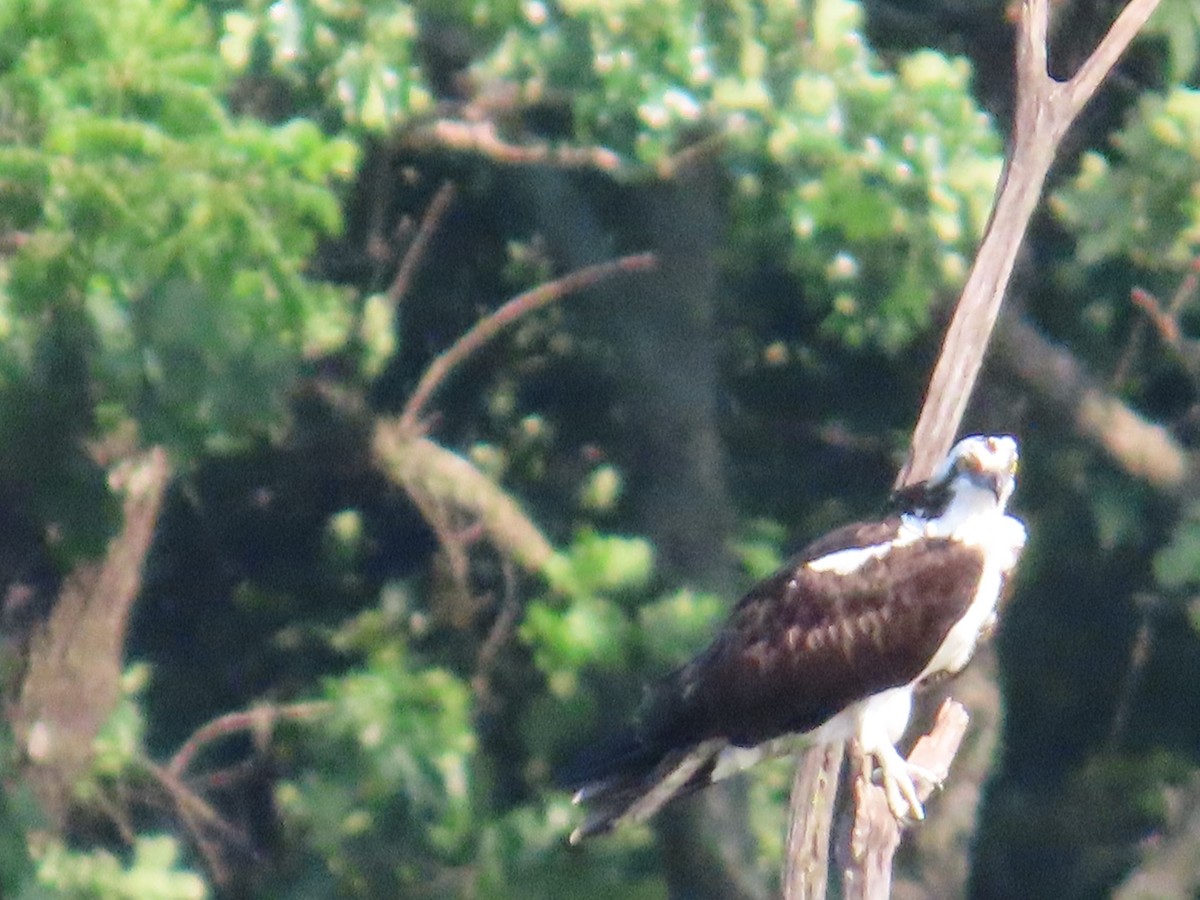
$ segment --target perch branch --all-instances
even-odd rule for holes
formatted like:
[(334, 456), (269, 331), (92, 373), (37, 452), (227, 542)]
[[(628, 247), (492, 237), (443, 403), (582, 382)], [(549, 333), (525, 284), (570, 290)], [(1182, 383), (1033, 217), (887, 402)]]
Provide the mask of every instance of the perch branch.
[[(1012, 143), (1001, 178), (995, 206), (942, 346), (914, 432), (910, 454), (897, 479), (897, 487), (927, 478), (952, 445), (974, 385), (1022, 242), (1059, 145), (1070, 124), (1156, 6), (1158, 0), (1131, 0), (1095, 51), (1071, 79), (1063, 84), (1052, 78), (1047, 69), (1048, 0), (1022, 0), (1016, 44), (1017, 101)], [(843, 886), (858, 897), (885, 898), (890, 894), (892, 861), (899, 837), (896, 824), (883, 801), (857, 802), (850, 850)], [(787, 846), (788, 865), (808, 871), (828, 869), (828, 846), (807, 846), (797, 838)], [(940, 719), (929, 737), (938, 754), (929, 764), (947, 770), (959, 743), (945, 740), (948, 726)], [(827, 813), (821, 805), (793, 793), (791, 817)], [(860, 774), (856, 795), (881, 792)], [(793, 821), (789, 837), (821, 832), (816, 826), (797, 827)], [(785, 898), (792, 900), (791, 885), (785, 880)], [(826, 768), (826, 777), (836, 779), (837, 772)]]
[[(849, 858), (846, 862), (843, 889), (844, 900), (871, 900), (890, 896), (892, 857), (899, 845), (901, 834), (898, 824), (890, 812), (882, 790), (872, 784), (869, 772), (863, 771), (863, 756), (857, 752), (853, 754), (855, 761), (854, 793), (855, 807), (859, 812), (849, 836)], [(966, 733), (969, 717), (964, 707), (952, 699), (946, 699), (940, 707), (932, 730), (917, 742), (909, 756), (909, 762), (929, 772), (941, 782), (948, 778), (950, 765)], [(925, 803), (933, 789), (931, 785), (922, 782), (917, 785), (919, 798)], [(862, 814), (862, 810), (869, 810), (869, 820)]]
[(828, 852), (833, 814), (842, 764), (845, 756), (845, 743), (838, 742), (823, 745), (804, 755), (797, 769), (792, 789), (792, 798), (808, 798), (811, 807), (806, 815), (791, 815), (786, 847), (804, 847), (804, 852), (790, 852), (785, 856), (782, 889), (784, 897), (806, 900), (823, 900), (827, 893), (828, 868), (825, 862)]

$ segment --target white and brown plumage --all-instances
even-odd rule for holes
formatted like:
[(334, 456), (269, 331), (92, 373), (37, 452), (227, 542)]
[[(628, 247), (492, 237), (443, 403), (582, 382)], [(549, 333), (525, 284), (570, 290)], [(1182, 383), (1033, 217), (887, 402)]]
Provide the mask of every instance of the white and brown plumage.
[(1027, 538), (1023, 524), (1004, 511), (1014, 489), (1018, 454), (1016, 440), (1008, 436), (971, 436), (959, 442), (929, 480), (902, 490), (894, 497), (897, 513), (883, 520), (845, 525), (811, 544), (782, 569), (750, 590), (709, 647), (658, 685), (638, 726), (595, 749), (574, 774), (575, 801), (589, 807), (585, 820), (571, 835), (572, 844), (626, 821), (644, 821), (671, 799), (685, 795), (763, 759), (808, 745), (854, 738), (878, 764), (890, 807), (897, 817), (924, 817), (913, 779), (927, 777), (910, 766), (894, 747), (908, 724), (914, 691), (929, 682), (959, 672), (994, 626), (999, 599)]

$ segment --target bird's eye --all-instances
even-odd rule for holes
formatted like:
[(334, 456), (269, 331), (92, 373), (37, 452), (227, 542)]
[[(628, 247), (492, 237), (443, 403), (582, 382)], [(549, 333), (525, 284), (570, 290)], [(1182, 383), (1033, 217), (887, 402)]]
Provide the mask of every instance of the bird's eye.
[(983, 470), (983, 463), (979, 458), (973, 455), (969, 455), (961, 458), (956, 465), (956, 471), (961, 472), (979, 472)]

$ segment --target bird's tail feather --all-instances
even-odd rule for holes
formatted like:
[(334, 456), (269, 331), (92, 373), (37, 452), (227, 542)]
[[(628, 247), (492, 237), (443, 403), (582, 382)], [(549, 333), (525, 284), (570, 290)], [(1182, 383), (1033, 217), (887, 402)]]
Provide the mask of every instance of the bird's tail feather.
[(717, 757), (728, 742), (721, 739), (712, 739), (693, 746), (654, 753), (643, 747), (644, 752), (628, 754), (625, 761), (637, 764), (610, 770), (603, 776), (583, 783), (574, 794), (574, 802), (589, 807), (583, 823), (570, 835), (570, 843), (576, 844), (586, 837), (606, 832), (625, 821), (640, 822), (647, 820), (667, 803), (708, 785)]

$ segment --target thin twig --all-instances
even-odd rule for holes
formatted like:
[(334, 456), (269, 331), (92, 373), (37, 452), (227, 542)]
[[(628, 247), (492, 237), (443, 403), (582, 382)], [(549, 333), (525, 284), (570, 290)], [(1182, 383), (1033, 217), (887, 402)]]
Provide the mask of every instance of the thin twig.
[(641, 253), (586, 267), (527, 291), (510, 300), (480, 321), (448, 349), (434, 360), (425, 372), (403, 410), (399, 420), (401, 431), (415, 434), (424, 410), (431, 398), (458, 366), (493, 339), (505, 328), (527, 314), (555, 302), (568, 295), (588, 288), (616, 274), (646, 271), (656, 265), (653, 253)]
[(1156, 621), (1162, 600), (1155, 595), (1142, 595), (1135, 598), (1139, 613), (1138, 626), (1130, 648), (1127, 666), (1117, 691), (1112, 719), (1106, 742), (1109, 749), (1115, 751), (1124, 735), (1152, 652), (1155, 639)]
[(450, 119), (441, 119), (408, 132), (403, 138), (406, 145), (420, 149), (428, 147), (442, 151), (454, 151), (480, 155), (498, 164), (511, 165), (551, 165), (563, 168), (596, 170), (610, 174), (619, 174), (624, 168), (624, 162), (618, 154), (606, 148), (597, 146), (583, 147), (542, 143), (515, 144), (502, 138), (491, 121), (474, 122)]
[(1139, 317), (1134, 323), (1129, 332), (1124, 346), (1107, 384), (1108, 390), (1112, 393), (1119, 393), (1124, 389), (1132, 371), (1134, 365), (1140, 354), (1150, 324), (1146, 317)]
[(1163, 308), (1155, 296), (1150, 292), (1135, 286), (1130, 292), (1130, 300), (1133, 305), (1144, 313), (1145, 317), (1154, 327), (1163, 343), (1177, 350), (1181, 339), (1181, 333), (1178, 322), (1167, 310)]
[(248, 757), (223, 768), (206, 771), (198, 780), (207, 791), (223, 791), (237, 788), (240, 784), (262, 773), (262, 760), (255, 757)]
[(467, 543), (476, 539), (474, 534), (468, 535), (468, 540), (463, 540), (451, 519), (453, 512), (437, 495), (424, 491), (421, 485), (406, 485), (408, 495), (426, 522), (434, 532), (439, 546), (443, 552), (450, 576), (456, 588), (465, 596), (470, 595), (470, 560)]
[(209, 744), (234, 734), (262, 729), (270, 729), (278, 720), (307, 720), (327, 715), (333, 708), (331, 703), (324, 701), (315, 701), (278, 706), (264, 705), (247, 710), (224, 714), (201, 726), (187, 739), (164, 768), (171, 777), (177, 779), (182, 777), (197, 754)]
[(1165, 308), (1153, 294), (1139, 287), (1133, 288), (1130, 293), (1131, 303), (1144, 313), (1145, 319), (1139, 320), (1139, 324), (1148, 321), (1154, 328), (1162, 342), (1173, 350), (1188, 370), (1194, 381), (1200, 381), (1200, 342), (1185, 337), (1180, 322), (1180, 317), (1186, 307), (1195, 300), (1200, 283), (1200, 259), (1192, 263), (1188, 273), (1182, 280)]
[(504, 597), (495, 619), (477, 655), (476, 670), (472, 680), (472, 685), (482, 704), (492, 701), (491, 678), (496, 659), (500, 651), (512, 636), (520, 618), (521, 606), (514, 566), (507, 557), (503, 557), (501, 563), (504, 585)]
[(455, 198), (456, 192), (453, 182), (445, 181), (435, 194), (424, 214), (416, 234), (408, 246), (386, 295), (392, 306), (398, 306), (407, 295), (413, 278), (425, 255), (429, 242)]
[(147, 770), (160, 785), (202, 857), (216, 885), (226, 885), (229, 881), (229, 869), (225, 863), (221, 843), (209, 836), (214, 835), (226, 844), (245, 849), (252, 848), (252, 843), (246, 833), (228, 822), (209, 804), (166, 767), (146, 761)]

